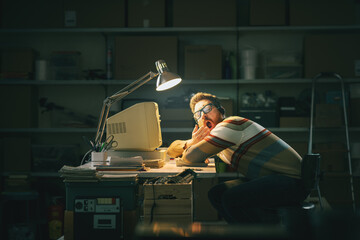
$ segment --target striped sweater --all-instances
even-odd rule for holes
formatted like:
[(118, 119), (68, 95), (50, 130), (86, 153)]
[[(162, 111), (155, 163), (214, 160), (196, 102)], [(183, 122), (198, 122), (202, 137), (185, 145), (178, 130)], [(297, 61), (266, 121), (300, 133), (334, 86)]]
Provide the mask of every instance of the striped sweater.
[(281, 139), (271, 132), (258, 124), (250, 120), (243, 118), (234, 116), (225, 119), (214, 128), (206, 138), (197, 144), (187, 149), (183, 156), (183, 161), (196, 162), (201, 162), (213, 155), (217, 154), (229, 167), (250, 179), (254, 179), (263, 176), (274, 174), (282, 174), (291, 177), (300, 178), (301, 164), (301, 158), (297, 152)]

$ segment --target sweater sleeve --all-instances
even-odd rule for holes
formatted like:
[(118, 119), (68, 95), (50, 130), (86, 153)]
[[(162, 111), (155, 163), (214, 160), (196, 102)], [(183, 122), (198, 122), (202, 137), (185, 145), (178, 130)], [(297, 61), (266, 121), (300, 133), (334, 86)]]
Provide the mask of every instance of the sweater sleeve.
[(187, 149), (183, 154), (183, 161), (192, 163), (205, 161), (207, 158), (212, 156), (218, 153), (231, 146), (236, 144), (232, 142), (224, 139), (229, 139), (225, 137), (226, 133), (226, 127), (222, 124), (217, 125), (211, 132), (209, 136), (208, 136), (203, 140)]

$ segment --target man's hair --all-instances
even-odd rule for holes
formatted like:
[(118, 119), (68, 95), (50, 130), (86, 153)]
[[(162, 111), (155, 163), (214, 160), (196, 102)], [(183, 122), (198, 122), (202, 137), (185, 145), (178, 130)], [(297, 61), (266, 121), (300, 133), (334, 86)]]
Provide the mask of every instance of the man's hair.
[(190, 107), (192, 112), (194, 113), (194, 109), (196, 104), (200, 101), (205, 99), (209, 100), (213, 103), (216, 108), (218, 108), (221, 113), (224, 114), (225, 112), (222, 106), (221, 105), (220, 100), (214, 95), (208, 93), (198, 92), (191, 98), (190, 103)]

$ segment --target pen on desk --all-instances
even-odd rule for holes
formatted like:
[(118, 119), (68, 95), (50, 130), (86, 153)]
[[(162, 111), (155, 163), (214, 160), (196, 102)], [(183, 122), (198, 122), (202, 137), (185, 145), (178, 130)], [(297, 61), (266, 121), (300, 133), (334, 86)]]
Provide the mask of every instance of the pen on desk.
[(106, 143), (105, 142), (101, 145), (100, 152), (102, 152), (106, 151)]

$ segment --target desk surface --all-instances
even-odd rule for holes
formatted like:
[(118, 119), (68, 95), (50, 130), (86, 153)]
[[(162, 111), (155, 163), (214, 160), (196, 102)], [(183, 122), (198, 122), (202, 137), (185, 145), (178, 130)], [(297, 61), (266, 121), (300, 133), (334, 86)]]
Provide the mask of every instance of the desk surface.
[[(189, 167), (185, 166), (181, 167), (176, 166), (176, 164), (174, 160), (168, 160), (162, 168), (152, 168), (146, 171), (111, 171), (111, 175), (112, 174), (127, 175), (132, 174), (136, 174), (139, 176), (137, 177), (150, 178), (159, 176), (163, 176), (174, 175), (185, 170), (186, 169), (192, 169), (197, 173), (197, 177), (200, 178), (204, 178), (223, 177), (221, 176), (228, 177), (234, 177), (238, 176), (238, 173), (216, 173), (215, 167), (214, 164), (209, 163), (208, 167)], [(87, 168), (91, 168), (91, 163), (87, 163), (81, 166), (82, 167)], [(107, 173), (110, 173), (108, 170)]]

